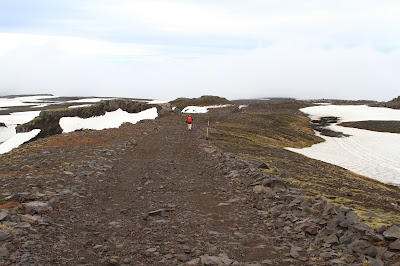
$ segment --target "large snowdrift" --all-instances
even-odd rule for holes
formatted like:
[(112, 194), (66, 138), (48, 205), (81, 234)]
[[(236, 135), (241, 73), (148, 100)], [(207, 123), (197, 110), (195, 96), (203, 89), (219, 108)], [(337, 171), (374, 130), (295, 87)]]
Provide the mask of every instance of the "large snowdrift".
[(15, 148), (19, 147), (19, 146), (35, 137), (36, 136), (40, 133), (40, 129), (35, 129), (29, 132), (15, 134), (13, 137), (4, 142), (5, 143), (0, 144), (0, 154), (3, 154), (8, 152)]
[[(338, 126), (335, 124), (328, 127), (328, 129), (343, 132), (352, 136), (339, 138), (323, 136), (319, 134), (326, 141), (307, 148), (300, 149), (292, 148), (287, 148), (288, 150), (299, 153), (311, 158), (337, 165), (357, 173), (377, 180), (387, 184), (400, 185), (400, 134), (392, 133), (379, 132)], [(400, 121), (400, 110), (396, 110), (385, 108), (362, 106), (349, 105), (345, 106), (323, 105), (299, 109), (303, 112), (309, 115), (312, 119), (316, 119), (326, 116), (336, 116), (340, 118), (339, 122), (343, 122), (373, 120), (389, 120)]]
[(124, 111), (120, 109), (112, 112), (108, 112), (102, 116), (87, 118), (86, 119), (77, 117), (64, 117), (60, 119), (60, 125), (64, 133), (71, 132), (76, 130), (87, 129), (100, 130), (108, 128), (117, 128), (121, 125), (126, 122), (132, 123), (134, 124), (142, 120), (147, 119), (155, 119), (157, 116), (157, 109), (154, 107), (138, 113), (129, 113)]

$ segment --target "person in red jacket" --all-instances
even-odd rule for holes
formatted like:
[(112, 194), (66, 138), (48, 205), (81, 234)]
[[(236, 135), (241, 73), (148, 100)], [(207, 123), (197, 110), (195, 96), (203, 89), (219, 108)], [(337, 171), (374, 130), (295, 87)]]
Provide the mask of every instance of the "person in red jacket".
[(192, 128), (193, 119), (190, 114), (189, 114), (186, 120), (186, 122), (188, 126), (188, 130), (191, 130)]

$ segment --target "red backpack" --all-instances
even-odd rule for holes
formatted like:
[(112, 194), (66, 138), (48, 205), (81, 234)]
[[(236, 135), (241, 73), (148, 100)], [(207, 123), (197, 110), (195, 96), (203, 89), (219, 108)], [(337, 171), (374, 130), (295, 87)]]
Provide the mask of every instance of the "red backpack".
[(192, 123), (192, 117), (189, 116), (187, 119), (187, 123), (190, 123), (188, 124)]

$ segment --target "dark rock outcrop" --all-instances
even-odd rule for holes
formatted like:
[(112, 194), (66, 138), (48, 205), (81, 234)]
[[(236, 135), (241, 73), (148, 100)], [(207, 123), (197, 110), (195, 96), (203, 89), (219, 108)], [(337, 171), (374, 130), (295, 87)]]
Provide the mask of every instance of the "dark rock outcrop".
[(318, 120), (312, 120), (314, 130), (315, 130), (321, 133), (322, 135), (332, 137), (347, 137), (350, 135), (344, 134), (341, 132), (334, 131), (330, 129), (326, 128), (328, 126), (334, 123), (338, 123), (339, 118), (337, 117), (330, 116), (328, 117), (322, 117)]
[(206, 95), (208, 96), (202, 96), (199, 98), (178, 98), (170, 102), (172, 106), (174, 106), (182, 110), (187, 106), (192, 106), (190, 105), (199, 106), (222, 105), (226, 104), (230, 104), (231, 102), (225, 98), (220, 97), (216, 96), (210, 96)]
[(165, 104), (161, 104), (157, 105), (157, 112), (160, 117), (170, 114), (173, 112), (172, 108), (170, 103), (163, 103)]
[(391, 100), (387, 102), (383, 102), (371, 104), (371, 106), (385, 107), (395, 109), (400, 109), (400, 96), (398, 96), (398, 97)]
[(34, 129), (41, 129), (41, 131), (35, 139), (62, 133), (62, 129), (59, 124), (59, 120), (63, 117), (75, 117), (86, 118), (103, 115), (107, 112), (113, 111), (120, 109), (130, 113), (136, 113), (153, 107), (147, 103), (134, 101), (127, 99), (116, 99), (114, 100), (105, 100), (87, 107), (69, 108), (41, 111), (38, 117), (27, 123), (20, 125), (16, 128), (17, 133), (24, 132), (28, 132)]
[(8, 127), (4, 124), (6, 123), (0, 122), (0, 127)]

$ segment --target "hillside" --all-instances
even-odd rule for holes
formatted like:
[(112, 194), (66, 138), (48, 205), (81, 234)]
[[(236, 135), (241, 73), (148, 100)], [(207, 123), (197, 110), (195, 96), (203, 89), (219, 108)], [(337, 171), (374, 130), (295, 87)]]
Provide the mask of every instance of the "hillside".
[(387, 108), (400, 109), (400, 96), (398, 96), (398, 97), (386, 102), (382, 102), (374, 104), (370, 105), (372, 106), (387, 107)]
[[(290, 100), (271, 101), (234, 101), (230, 107), (214, 109), (205, 114), (194, 114), (194, 131), (187, 131), (184, 123), (186, 114), (173, 113), (154, 120), (142, 121), (136, 124), (123, 124), (120, 128), (97, 131), (81, 131), (38, 139), (0, 157), (0, 183), (2, 198), (0, 209), (8, 209), (2, 212), (0, 261), (5, 264), (120, 265), (287, 265), (325, 265), (370, 263), (374, 265), (395, 265), (399, 262), (400, 238), (396, 233), (400, 228), (390, 225), (400, 223), (398, 205), (400, 189), (354, 174), (341, 168), (304, 157), (283, 149), (288, 146), (303, 147), (321, 141), (314, 133), (308, 118), (297, 109), (307, 106), (306, 102)], [(205, 138), (206, 124), (210, 122), (210, 138)], [(239, 110), (238, 105), (249, 105)]]

